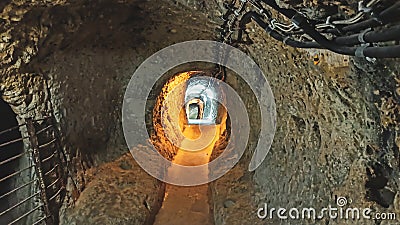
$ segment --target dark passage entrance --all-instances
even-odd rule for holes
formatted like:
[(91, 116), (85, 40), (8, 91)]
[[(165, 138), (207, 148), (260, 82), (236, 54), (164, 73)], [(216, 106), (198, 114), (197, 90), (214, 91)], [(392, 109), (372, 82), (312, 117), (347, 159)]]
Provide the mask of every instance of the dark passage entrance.
[(0, 116), (1, 120), (0, 125), (0, 224), (8, 224), (20, 216), (18, 210), (25, 205), (21, 204), (19, 207), (15, 207), (18, 203), (18, 191), (12, 191), (17, 187), (21, 177), (19, 176), (13, 176), (20, 168), (20, 159), (23, 155), (23, 144), (21, 134), (18, 127), (18, 123), (16, 119), (16, 115), (12, 110), (9, 105), (5, 103), (1, 98), (0, 100)]

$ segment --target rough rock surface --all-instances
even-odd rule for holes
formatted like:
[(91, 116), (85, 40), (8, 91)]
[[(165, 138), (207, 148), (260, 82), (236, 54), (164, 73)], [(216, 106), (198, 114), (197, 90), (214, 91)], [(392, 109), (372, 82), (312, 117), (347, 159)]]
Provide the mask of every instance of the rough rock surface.
[[(238, 170), (247, 168), (249, 157), (245, 156), (239, 165), (232, 171), (213, 184), (213, 193), (216, 224), (298, 224), (299, 221), (283, 221), (276, 218), (272, 220), (261, 220), (257, 218), (256, 209), (267, 203), (269, 207), (301, 208), (314, 207), (318, 210), (329, 205), (336, 205), (337, 198), (344, 197), (348, 200), (348, 207), (370, 207), (374, 212), (399, 213), (398, 203), (400, 198), (399, 173), (400, 169), (398, 145), (398, 101), (399, 77), (398, 60), (381, 60), (373, 64), (361, 59), (353, 59), (350, 67), (334, 68), (324, 62), (317, 66), (313, 65), (307, 54), (282, 45), (272, 40), (260, 29), (249, 25), (250, 37), (255, 43), (250, 46), (240, 46), (252, 56), (265, 72), (274, 92), (278, 114), (278, 125), (274, 143), (263, 165), (257, 169), (254, 175), (248, 172), (241, 175), (236, 174)], [(391, 224), (400, 222), (398, 216), (394, 221), (360, 220), (355, 224)], [(330, 221), (326, 218), (316, 223), (343, 224), (354, 224), (354, 221), (344, 220)], [(301, 224), (314, 224), (317, 222), (304, 220)], [(228, 208), (226, 202), (236, 202)], [(245, 223), (237, 218), (247, 218)], [(254, 107), (250, 110), (257, 117)], [(254, 203), (248, 204), (249, 198)]]
[[(128, 152), (121, 128), (121, 105), (125, 87), (136, 68), (146, 58), (157, 51), (174, 43), (194, 39), (212, 39), (214, 24), (205, 19), (204, 15), (190, 11), (184, 7), (166, 2), (159, 3), (138, 1), (109, 1), (82, 1), (37, 1), (33, 2), (9, 1), (0, 4), (2, 37), (0, 45), (1, 65), (0, 87), (2, 96), (13, 108), (19, 117), (33, 117), (37, 118), (54, 113), (62, 132), (64, 146), (70, 154), (69, 160), (73, 166), (74, 179), (82, 193), (81, 205), (87, 205), (85, 198), (93, 191), (92, 187), (85, 188), (88, 181), (85, 171), (92, 167), (118, 158)], [(112, 191), (119, 192), (113, 188), (119, 180), (110, 178), (106, 183), (102, 183), (105, 195), (99, 201), (112, 196)], [(82, 218), (80, 213), (87, 213), (82, 209), (71, 206), (73, 214), (71, 220), (78, 221)], [(158, 189), (151, 186), (155, 179), (148, 176), (149, 181), (140, 188), (151, 190), (157, 193)], [(137, 213), (137, 219), (133, 213), (129, 221), (143, 221), (145, 213)], [(80, 193), (73, 193), (73, 188), (69, 188), (71, 198), (78, 198)], [(133, 206), (140, 210), (148, 211), (140, 203)], [(132, 173), (128, 178), (134, 179)], [(139, 175), (136, 179), (143, 179)]]
[(104, 164), (98, 167), (94, 167), (86, 171), (87, 185), (85, 189), (81, 194), (78, 200), (74, 203), (73, 207), (67, 208), (61, 215), (61, 224), (114, 224), (152, 224), (155, 215), (161, 205), (164, 194), (165, 185), (151, 177), (137, 165), (132, 157), (129, 153), (113, 162)]
[[(369, 207), (378, 212), (396, 212), (400, 218), (400, 193), (399, 120), (400, 74), (398, 60), (384, 60), (373, 64), (353, 58), (351, 68), (333, 69), (326, 65), (314, 66), (306, 54), (280, 44), (267, 37), (263, 31), (250, 25), (250, 37), (255, 43), (250, 46), (239, 46), (252, 56), (265, 72), (275, 95), (278, 113), (278, 126), (274, 144), (264, 164), (254, 173), (245, 172), (251, 155), (251, 146), (239, 165), (228, 174), (212, 184), (215, 224), (298, 224), (298, 221), (262, 221), (257, 218), (256, 209), (266, 203), (272, 207), (325, 207), (330, 204), (334, 205), (338, 197), (346, 197), (351, 207)], [(29, 2), (11, 0), (0, 3), (0, 33), (0, 91), (3, 97), (20, 117), (40, 117), (49, 113), (53, 109), (60, 124), (69, 150), (78, 170), (117, 158), (126, 151), (120, 125), (120, 112), (123, 90), (135, 68), (148, 56), (161, 48), (180, 41), (196, 39), (213, 39), (216, 34), (214, 30), (222, 1), (177, 1), (187, 6), (171, 5), (163, 1), (67, 1), (35, 1)], [(91, 176), (81, 175), (83, 193), (74, 208), (68, 209), (72, 220), (81, 221), (83, 215), (96, 214), (95, 210), (87, 211), (84, 206), (100, 210), (99, 206), (88, 200), (99, 189), (104, 194), (95, 198), (100, 202), (107, 202), (102, 210), (107, 213), (106, 221), (124, 223), (124, 217), (134, 221), (146, 221), (146, 216), (131, 218), (126, 211), (115, 206), (117, 200), (111, 195), (125, 196), (119, 185), (129, 180), (144, 182), (157, 191), (156, 182), (150, 178), (142, 180), (135, 174), (144, 172), (134, 166), (129, 170), (119, 168), (118, 161), (89, 171), (112, 171), (116, 176), (108, 177), (106, 173)], [(396, 224), (400, 222), (399, 218), (395, 221), (332, 221), (328, 224)], [(315, 13), (315, 3), (307, 9), (302, 1), (283, 2)], [(147, 212), (142, 201), (143, 196), (138, 195), (137, 204), (131, 207)], [(302, 224), (316, 224), (312, 221), (301, 221)], [(106, 211), (106, 205), (113, 206), (111, 211)], [(256, 108), (251, 111), (257, 120)], [(93, 221), (101, 218), (93, 215)], [(317, 224), (328, 223), (326, 219)]]

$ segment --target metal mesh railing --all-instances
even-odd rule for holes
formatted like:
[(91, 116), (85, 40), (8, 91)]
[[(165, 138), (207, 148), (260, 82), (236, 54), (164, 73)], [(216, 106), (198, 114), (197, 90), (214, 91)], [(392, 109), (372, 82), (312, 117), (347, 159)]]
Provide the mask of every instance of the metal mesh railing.
[(66, 181), (66, 164), (54, 123), (52, 118), (47, 118), (40, 120), (27, 119), (20, 125), (0, 132), (0, 224), (56, 224), (58, 221), (58, 211), (60, 207), (65, 193)]

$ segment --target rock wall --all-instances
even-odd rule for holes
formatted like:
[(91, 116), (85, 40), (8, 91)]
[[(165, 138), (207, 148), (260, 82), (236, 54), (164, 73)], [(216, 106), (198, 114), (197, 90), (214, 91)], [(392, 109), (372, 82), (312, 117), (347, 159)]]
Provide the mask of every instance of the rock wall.
[(107, 224), (111, 225), (116, 224), (142, 224), (149, 225), (153, 223), (156, 214), (161, 205), (164, 195), (164, 191), (165, 185), (152, 178), (143, 170), (142, 170), (129, 153), (128, 153), (113, 162), (107, 163), (95, 168), (89, 169), (86, 176), (88, 183), (80, 198), (75, 202), (73, 206), (66, 207), (61, 214), (61, 220), (60, 224), (70, 225), (79, 224)]
[[(314, 207), (318, 210), (336, 204), (338, 197), (345, 197), (349, 203), (348, 207), (369, 207), (376, 212), (394, 212), (398, 214), (399, 189), (398, 182), (399, 162), (395, 131), (397, 117), (392, 114), (396, 111), (396, 107), (393, 84), (394, 75), (384, 76), (385, 85), (375, 80), (377, 76), (389, 73), (388, 69), (365, 72), (358, 67), (365, 69), (369, 63), (364, 61), (357, 67), (331, 69), (328, 65), (313, 66), (311, 59), (307, 62), (305, 53), (269, 41), (257, 28), (251, 39), (256, 40), (254, 45), (245, 47), (264, 70), (273, 90), (277, 104), (278, 118), (278, 126), (273, 145), (264, 163), (253, 173), (246, 172), (252, 150), (250, 146), (241, 162), (229, 173), (212, 184), (212, 189), (214, 204), (214, 215), (217, 224), (244, 224), (237, 218), (248, 218), (246, 224), (298, 224), (299, 221), (263, 220), (257, 218), (257, 209), (266, 203), (270, 208), (291, 207), (303, 208)], [(387, 96), (379, 100), (383, 106), (374, 103), (381, 95), (375, 97), (376, 89), (384, 89)], [(356, 224), (375, 224), (375, 220), (360, 220)], [(354, 224), (354, 221), (346, 221), (340, 220), (332, 224)], [(391, 121), (388, 129), (384, 129), (385, 124), (380, 121)], [(250, 107), (251, 114), (257, 117), (256, 109)], [(315, 221), (302, 221), (302, 224), (315, 224)], [(326, 223), (331, 219), (327, 218), (317, 223)], [(394, 221), (387, 221), (381, 224), (389, 224)], [(396, 70), (392, 68), (392, 73), (396, 74)], [(390, 110), (383, 111), (387, 106)], [(380, 62), (375, 67), (381, 67)], [(391, 86), (391, 91), (386, 90)]]
[(177, 145), (182, 141), (181, 132), (183, 126), (182, 113), (182, 107), (184, 103), (184, 93), (186, 86), (184, 85), (193, 73), (187, 72), (176, 74), (167, 81), (158, 95), (157, 99), (152, 108), (153, 118), (152, 128), (154, 132), (151, 139), (153, 144), (160, 153), (168, 160), (172, 160), (178, 151)]
[[(249, 161), (246, 155), (232, 171), (212, 184), (212, 189), (216, 224), (244, 224), (239, 218), (246, 218), (246, 224), (299, 224), (298, 220), (280, 221), (275, 214), (275, 220), (268, 219), (262, 220), (257, 218), (257, 209), (266, 203), (269, 207), (301, 208), (314, 207), (318, 210), (331, 205), (335, 206), (338, 198), (345, 197), (348, 201), (348, 207), (371, 208), (374, 212), (399, 213), (398, 203), (400, 198), (398, 179), (399, 175), (398, 136), (395, 130), (398, 129), (398, 92), (398, 60), (382, 60), (373, 64), (361, 59), (352, 59), (350, 67), (334, 68), (325, 61), (315, 66), (305, 52), (299, 51), (281, 44), (269, 38), (265, 32), (251, 24), (248, 29), (254, 44), (240, 47), (251, 55), (262, 68), (273, 89), (277, 105), (278, 117), (278, 126), (273, 146), (262, 166), (253, 173), (245, 172)], [(302, 224), (328, 223), (333, 224), (354, 224), (354, 221), (344, 220), (331, 221), (326, 218), (320, 221), (301, 220)], [(359, 220), (356, 224), (375, 224), (376, 220)], [(395, 221), (382, 221), (381, 225), (400, 222), (398, 217)], [(308, 10), (300, 2), (296, 7)], [(257, 116), (254, 108), (250, 108), (251, 114)], [(247, 156), (252, 153), (250, 146)], [(320, 8), (324, 4), (312, 6)], [(346, 8), (352, 4), (343, 4)], [(244, 86), (239, 84), (237, 90)]]
[[(208, 22), (204, 16), (166, 1), (159, 3), (138, 1), (126, 2), (109, 0), (96, 2), (82, 1), (38, 1), (32, 2), (8, 1), (0, 4), (2, 12), (1, 16), (0, 69), (0, 92), (3, 98), (21, 118), (31, 117), (38, 118), (54, 113), (62, 132), (63, 142), (73, 169), (74, 178), (81, 192), (81, 198), (87, 198), (91, 192), (86, 190), (94, 185), (88, 177), (86, 171), (90, 168), (118, 158), (128, 152), (123, 136), (121, 125), (121, 105), (126, 85), (135, 70), (145, 58), (159, 50), (174, 43), (194, 39), (212, 39), (214, 25)], [(71, 205), (79, 196), (69, 183), (69, 193), (65, 208), (74, 207)], [(139, 178), (130, 176), (130, 178), (147, 180), (150, 185), (156, 179), (149, 177)], [(80, 204), (83, 208), (89, 203), (82, 200)], [(70, 218), (79, 221), (79, 211), (77, 215)], [(139, 211), (148, 209), (137, 204)], [(149, 207), (157, 207), (149, 202)], [(157, 185), (156, 190), (162, 190)], [(105, 188), (105, 193), (111, 189)], [(76, 215), (72, 209), (71, 214)], [(115, 194), (110, 192), (108, 196)]]

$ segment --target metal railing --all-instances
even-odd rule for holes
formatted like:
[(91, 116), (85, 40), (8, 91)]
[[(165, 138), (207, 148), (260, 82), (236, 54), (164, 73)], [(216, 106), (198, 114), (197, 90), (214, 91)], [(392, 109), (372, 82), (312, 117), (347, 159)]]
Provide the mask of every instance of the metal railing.
[(65, 195), (68, 172), (66, 158), (63, 152), (53, 118), (48, 117), (40, 120), (26, 119), (20, 125), (0, 132), (0, 140), (6, 140), (0, 146), (0, 224), (58, 224), (58, 212)]

